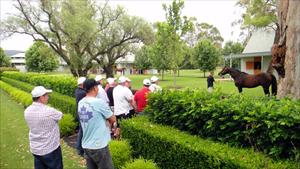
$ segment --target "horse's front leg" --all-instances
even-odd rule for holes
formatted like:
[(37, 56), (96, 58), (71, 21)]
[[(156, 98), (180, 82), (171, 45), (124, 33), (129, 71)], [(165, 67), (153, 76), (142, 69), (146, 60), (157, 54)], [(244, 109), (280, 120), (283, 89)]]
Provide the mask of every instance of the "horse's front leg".
[(263, 87), (264, 93), (265, 95), (270, 96), (269, 87)]
[(242, 87), (238, 87), (239, 93), (242, 93)]

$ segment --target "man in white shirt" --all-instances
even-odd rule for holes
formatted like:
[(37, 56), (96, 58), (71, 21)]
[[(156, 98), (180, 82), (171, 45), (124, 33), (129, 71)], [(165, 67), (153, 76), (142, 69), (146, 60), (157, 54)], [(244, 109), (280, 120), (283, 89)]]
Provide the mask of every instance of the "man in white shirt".
[(152, 76), (151, 79), (150, 78), (152, 84), (151, 84), (149, 88), (151, 92), (159, 92), (163, 89), (158, 85), (159, 81), (159, 78), (155, 76)]
[(102, 86), (102, 84), (104, 77), (100, 76), (102, 75), (98, 75), (95, 77), (95, 81), (99, 83), (98, 88), (98, 93), (96, 97), (96, 98), (100, 98), (101, 99), (106, 103), (108, 104), (109, 102), (109, 100), (105, 91)]
[(62, 169), (63, 165), (62, 154), (60, 146), (60, 135), (58, 121), (62, 119), (63, 114), (59, 111), (46, 105), (48, 102), (49, 97), (48, 94), (52, 92), (52, 90), (48, 90), (41, 86), (37, 86), (32, 90), (31, 95), (32, 93), (33, 102), (24, 112), (24, 116), (26, 121), (29, 128), (29, 132), (30, 150), (34, 157), (34, 168), (37, 169), (53, 168), (58, 169)]
[(130, 89), (125, 85), (126, 81), (126, 77), (122, 76), (121, 76), (118, 81), (118, 86), (115, 87), (113, 91), (114, 105), (114, 114), (117, 118), (117, 122), (118, 126), (120, 124), (118, 123), (121, 119), (126, 118), (126, 115), (129, 114), (130, 109), (131, 108), (129, 107), (134, 105), (133, 100), (133, 95)]

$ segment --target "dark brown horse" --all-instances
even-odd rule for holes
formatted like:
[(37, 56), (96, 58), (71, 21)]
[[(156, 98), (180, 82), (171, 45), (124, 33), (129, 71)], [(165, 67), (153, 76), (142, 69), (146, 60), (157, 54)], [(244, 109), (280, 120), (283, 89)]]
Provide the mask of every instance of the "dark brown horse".
[(234, 79), (235, 85), (238, 89), (240, 93), (242, 92), (242, 88), (254, 88), (258, 86), (262, 86), (265, 94), (268, 95), (270, 94), (269, 89), (270, 85), (272, 85), (272, 94), (275, 95), (277, 94), (277, 82), (275, 76), (269, 73), (260, 73), (256, 75), (251, 75), (233, 68), (228, 67), (224, 67), (220, 73), (219, 71), (219, 75), (223, 75), (228, 74)]

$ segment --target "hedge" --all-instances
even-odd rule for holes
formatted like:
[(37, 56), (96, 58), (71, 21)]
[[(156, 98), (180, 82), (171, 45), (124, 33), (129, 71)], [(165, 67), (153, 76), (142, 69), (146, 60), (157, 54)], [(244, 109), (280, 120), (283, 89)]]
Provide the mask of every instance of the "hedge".
[[(49, 104), (66, 114), (67, 113), (73, 115), (75, 118), (76, 116), (76, 102), (75, 98), (61, 94), (56, 92), (52, 92), (50, 95), (49, 100)], [(34, 86), (27, 83), (12, 79), (6, 77), (2, 77), (2, 81), (3, 81), (26, 92), (30, 93), (34, 87)]]
[(74, 77), (70, 76), (54, 75), (50, 75), (39, 73), (30, 73), (10, 72), (4, 72), (3, 71), (2, 76), (13, 79), (29, 83), (33, 85), (37, 86), (41, 85), (47, 87), (45, 88), (50, 88), (55, 91), (62, 94), (67, 95), (71, 97), (74, 97), (74, 92), (77, 87), (76, 79)]
[(18, 72), (19, 70), (15, 68), (11, 67), (0, 67), (0, 77), (4, 71), (14, 71)]
[(184, 90), (182, 91), (164, 91), (159, 94), (151, 94), (148, 98), (148, 106), (145, 112), (150, 114), (151, 120), (158, 123), (170, 125), (184, 131), (206, 138), (228, 143), (235, 146), (250, 147), (263, 152), (276, 158), (289, 158), (299, 160), (300, 156), (300, 101), (287, 99), (278, 100), (274, 98), (264, 97), (257, 98), (249, 97), (239, 94), (226, 94), (219, 92), (214, 92), (211, 94), (205, 91), (193, 90)]
[(135, 159), (134, 161), (128, 162), (125, 164), (126, 165), (121, 168), (123, 169), (158, 169), (158, 168), (155, 163), (150, 160), (146, 160), (139, 158), (141, 159)]
[[(5, 91), (13, 98), (18, 102), (20, 102), (24, 107), (28, 107), (32, 102), (32, 98), (31, 94), (28, 93), (18, 89), (2, 81), (0, 81), (0, 89), (2, 89)], [(75, 129), (76, 125), (76, 124), (74, 121), (74, 117), (71, 115), (64, 115), (62, 119), (59, 124), (60, 126), (60, 132), (61, 136), (66, 136), (72, 134)]]
[(115, 169), (122, 169), (120, 168), (126, 164), (124, 163), (131, 161), (132, 159), (132, 151), (129, 143), (125, 140), (119, 141), (121, 140), (113, 140), (109, 143), (109, 147), (113, 162), (114, 166)]
[(184, 169), (195, 168), (247, 168), (276, 168), (281, 169), (290, 168), (296, 168), (300, 166), (294, 162), (288, 161), (275, 161), (260, 153), (255, 152), (251, 149), (244, 149), (232, 147), (228, 145), (202, 139), (202, 138), (182, 132), (177, 129), (170, 127), (152, 123), (145, 117), (138, 117), (130, 120), (125, 120), (121, 122), (122, 133), (122, 137), (129, 140), (130, 143), (133, 148), (133, 152), (134, 156), (142, 156), (146, 159), (152, 159), (157, 163), (160, 168), (169, 169), (186, 168)]

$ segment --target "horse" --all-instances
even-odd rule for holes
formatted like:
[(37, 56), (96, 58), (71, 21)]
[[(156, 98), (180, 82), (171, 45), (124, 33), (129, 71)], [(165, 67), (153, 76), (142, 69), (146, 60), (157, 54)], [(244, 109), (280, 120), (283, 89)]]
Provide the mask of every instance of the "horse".
[(235, 85), (238, 89), (239, 93), (243, 92), (242, 91), (242, 88), (254, 88), (258, 86), (262, 86), (264, 91), (265, 95), (270, 95), (269, 88), (271, 84), (272, 86), (272, 95), (274, 95), (274, 97), (277, 93), (277, 83), (276, 79), (274, 75), (269, 73), (260, 73), (256, 75), (251, 75), (233, 68), (228, 67), (224, 67), (221, 72), (218, 73), (218, 75), (222, 76), (226, 74), (228, 74), (234, 79)]

